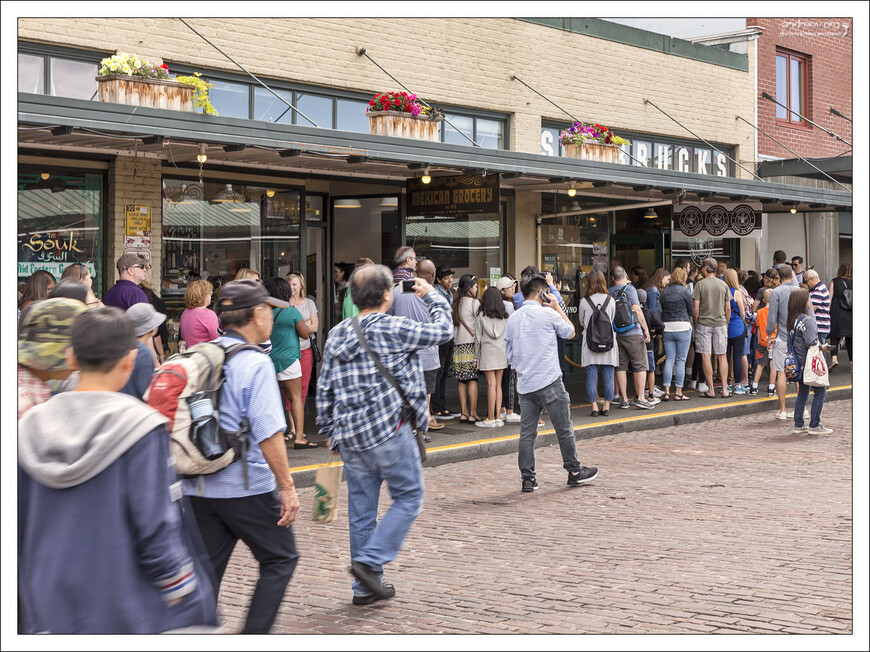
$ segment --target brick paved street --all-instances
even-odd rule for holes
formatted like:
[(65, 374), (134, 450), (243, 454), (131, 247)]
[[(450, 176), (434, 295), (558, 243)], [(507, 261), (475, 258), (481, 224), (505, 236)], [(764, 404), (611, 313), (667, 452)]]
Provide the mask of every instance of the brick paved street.
[[(846, 634), (852, 632), (852, 401), (826, 403), (822, 421), (835, 432), (828, 436), (790, 435), (791, 424), (762, 413), (704, 423), (613, 435), (577, 442), (582, 463), (601, 467), (599, 478), (590, 485), (569, 490), (556, 445), (537, 449), (538, 492), (522, 495), (515, 454), (426, 468), (427, 502), (399, 557), (386, 571), (398, 590), (395, 600), (369, 607), (351, 606), (346, 508), (331, 525), (314, 525), (308, 520), (313, 489), (301, 489), (302, 515), (295, 528), (301, 559), (272, 632), (301, 634), (418, 633), (813, 633)], [(237, 546), (221, 592), (221, 610), (228, 630), (238, 632), (256, 577), (256, 564), (245, 546)]]

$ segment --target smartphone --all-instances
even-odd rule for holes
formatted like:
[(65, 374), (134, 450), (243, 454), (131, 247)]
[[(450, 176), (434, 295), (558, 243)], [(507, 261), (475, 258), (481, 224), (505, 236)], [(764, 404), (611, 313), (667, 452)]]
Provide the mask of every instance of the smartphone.
[(413, 293), (414, 291), (415, 280), (402, 280), (402, 293)]
[(546, 290), (541, 290), (540, 294), (541, 298), (545, 303), (549, 303), (551, 299), (550, 295), (548, 294)]

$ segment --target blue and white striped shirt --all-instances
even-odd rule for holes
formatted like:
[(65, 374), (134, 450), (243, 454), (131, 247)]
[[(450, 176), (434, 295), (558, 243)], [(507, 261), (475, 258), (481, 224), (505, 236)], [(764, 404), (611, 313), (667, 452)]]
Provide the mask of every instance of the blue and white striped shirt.
[[(220, 425), (227, 430), (237, 430), (243, 417), (247, 415), (251, 427), (250, 446), (247, 454), (248, 478), (248, 490), (244, 487), (243, 467), (244, 461), (237, 460), (218, 472), (183, 481), (184, 494), (212, 498), (237, 498), (272, 492), (276, 487), (275, 477), (258, 444), (279, 432), (283, 432), (287, 426), (274, 367), (270, 358), (266, 355), (253, 350), (244, 350), (237, 353), (227, 364), (227, 380), (222, 391), (220, 406)], [(237, 338), (224, 336), (219, 339), (222, 346), (227, 347), (240, 342)], [(199, 491), (198, 483), (202, 485), (203, 492)]]
[[(324, 347), (321, 372), (317, 382), (317, 425), (320, 432), (330, 438), (332, 447), (343, 450), (362, 451), (374, 448), (396, 434), (403, 399), (381, 373), (356, 336), (350, 320), (345, 320), (332, 329)], [(371, 313), (360, 318), (360, 325), (372, 350), (398, 383), (415, 412), (420, 430), (428, 428), (428, 413), (422, 368), (417, 351), (449, 341), (453, 335), (453, 324), (449, 304), (434, 290), (423, 298), (434, 323), (425, 323), (381, 313)]]
[(820, 280), (815, 287), (810, 292), (810, 297), (820, 338), (827, 336), (830, 332), (831, 325), (830, 314), (830, 295), (828, 289)]

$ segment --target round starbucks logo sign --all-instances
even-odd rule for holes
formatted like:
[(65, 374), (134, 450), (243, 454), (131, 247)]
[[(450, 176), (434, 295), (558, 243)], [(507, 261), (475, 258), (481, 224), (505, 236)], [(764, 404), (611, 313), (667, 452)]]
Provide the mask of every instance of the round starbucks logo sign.
[(703, 213), (696, 207), (690, 206), (685, 208), (680, 212), (679, 219), (679, 228), (682, 233), (688, 236), (695, 236), (701, 231), (703, 224)]
[(755, 229), (756, 223), (755, 211), (751, 207), (744, 204), (736, 207), (731, 214), (731, 229), (738, 235), (742, 236), (749, 235)]
[(706, 224), (706, 229), (709, 234), (715, 236), (721, 236), (728, 229), (729, 225), (728, 213), (724, 207), (716, 205), (708, 209), (705, 216)]

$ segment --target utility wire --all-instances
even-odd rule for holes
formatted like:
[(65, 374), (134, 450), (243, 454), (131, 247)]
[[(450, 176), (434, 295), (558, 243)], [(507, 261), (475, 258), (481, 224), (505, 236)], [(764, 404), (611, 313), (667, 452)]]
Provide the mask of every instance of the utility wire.
[(829, 179), (842, 187), (849, 192), (853, 191), (827, 173), (822, 170), (807, 159), (801, 156), (791, 149), (779, 141), (745, 119), (738, 115), (736, 117), (751, 126), (763, 135), (769, 138), (804, 162), (809, 165)]
[[(371, 56), (367, 54), (365, 48), (358, 48), (356, 52), (357, 56), (364, 56), (369, 60), (400, 86), (409, 93), (414, 94), (413, 92), (374, 60)], [(480, 147), (480, 145), (462, 131), (446, 118), (446, 116), (442, 116), (442, 119), (476, 147)], [(418, 97), (418, 101), (429, 109), (432, 109), (431, 105), (424, 100)]]
[(702, 142), (703, 142), (714, 150), (723, 154), (728, 159), (745, 171), (749, 172), (752, 176), (761, 181), (767, 181), (742, 165), (737, 161), (723, 152), (718, 148), (696, 134), (687, 127), (671, 116), (666, 112), (651, 101), (645, 98), (643, 100), (644, 104), (649, 104), (651, 105)]
[[(575, 116), (532, 87), (515, 75), (511, 75), (511, 80), (519, 81), (522, 84), (537, 94), (548, 102), (552, 104), (561, 111), (567, 115), (575, 122), (581, 122)], [(638, 164), (643, 167), (647, 167), (647, 165), (634, 157), (626, 150), (621, 149), (621, 151)]]
[(850, 123), (853, 123), (852, 119), (844, 115), (834, 108), (833, 107), (829, 107), (829, 111), (833, 114), (838, 116), (846, 120)]
[(803, 120), (823, 131), (829, 135), (851, 147), (853, 144), (847, 141), (835, 133), (819, 125), (808, 118), (802, 115), (798, 112), (784, 105), (779, 102), (766, 92), (762, 92), (762, 97), (784, 108), (787, 112), (795, 114)]
[(290, 108), (292, 108), (315, 127), (319, 127), (319, 125), (306, 115), (290, 102), (276, 92), (224, 52), (217, 46), (196, 30), (182, 18), (177, 19), (206, 42), (213, 47), (227, 59), (243, 71), (274, 96)]

